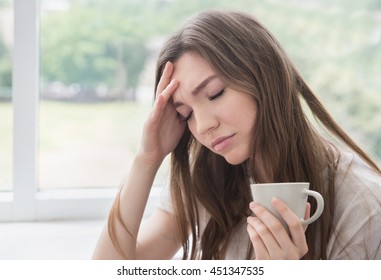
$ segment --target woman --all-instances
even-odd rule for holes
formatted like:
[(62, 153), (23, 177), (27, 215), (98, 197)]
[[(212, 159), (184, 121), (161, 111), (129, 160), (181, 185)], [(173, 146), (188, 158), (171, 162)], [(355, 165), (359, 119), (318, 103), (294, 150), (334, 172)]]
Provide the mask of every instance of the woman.
[[(158, 58), (156, 77), (156, 99), (152, 112), (145, 125), (140, 149), (135, 158), (129, 175), (122, 187), (111, 210), (108, 223), (101, 236), (93, 258), (171, 259), (182, 246), (184, 259), (381, 259), (381, 170), (335, 122), (304, 81), (278, 42), (255, 18), (243, 13), (227, 11), (210, 10), (200, 14), (169, 38)], [(322, 216), (307, 228), (303, 227), (298, 219), (282, 201), (274, 200), (274, 206), (290, 228), (289, 235), (277, 219), (261, 206), (253, 203), (249, 185), (252, 180), (256, 182), (310, 182), (310, 188), (321, 193), (326, 205)], [(141, 225), (142, 217), (155, 175), (163, 160), (171, 152), (171, 173), (168, 193), (151, 217)], [(309, 122), (305, 111), (306, 107), (338, 144), (334, 144), (322, 137)], [(306, 207), (306, 217), (315, 211), (316, 206), (312, 200)]]

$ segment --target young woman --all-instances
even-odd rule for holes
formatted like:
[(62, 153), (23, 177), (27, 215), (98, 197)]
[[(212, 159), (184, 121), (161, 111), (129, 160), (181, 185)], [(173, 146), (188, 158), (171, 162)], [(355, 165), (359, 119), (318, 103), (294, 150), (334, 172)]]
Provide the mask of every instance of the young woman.
[[(116, 198), (109, 217), (108, 226), (104, 229), (94, 253), (94, 258), (169, 259), (182, 247), (183, 259), (381, 259), (381, 170), (365, 152), (337, 125), (302, 78), (278, 42), (255, 18), (240, 12), (209, 10), (199, 14), (169, 38), (158, 58), (154, 108), (144, 127), (140, 149), (135, 158), (129, 175)], [(252, 200), (249, 186), (251, 182), (310, 182), (310, 188), (321, 193), (325, 200), (325, 208), (321, 218), (304, 229), (300, 221), (282, 201), (274, 200), (272, 204), (289, 226), (289, 234), (283, 227), (278, 219)], [(156, 172), (166, 156), (171, 153), (171, 170), (168, 191), (151, 217), (141, 223), (143, 214)], [(330, 136), (327, 140), (316, 131), (307, 118), (307, 108)], [(315, 211), (316, 206), (312, 200), (306, 207), (306, 217)]]

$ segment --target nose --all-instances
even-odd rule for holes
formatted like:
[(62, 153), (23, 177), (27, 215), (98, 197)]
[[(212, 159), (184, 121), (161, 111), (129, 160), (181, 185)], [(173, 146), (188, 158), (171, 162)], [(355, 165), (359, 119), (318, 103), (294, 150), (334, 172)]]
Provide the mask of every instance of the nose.
[(193, 112), (196, 124), (196, 130), (199, 135), (203, 135), (213, 130), (218, 127), (219, 124), (218, 119), (211, 111), (204, 109), (200, 110), (198, 110)]

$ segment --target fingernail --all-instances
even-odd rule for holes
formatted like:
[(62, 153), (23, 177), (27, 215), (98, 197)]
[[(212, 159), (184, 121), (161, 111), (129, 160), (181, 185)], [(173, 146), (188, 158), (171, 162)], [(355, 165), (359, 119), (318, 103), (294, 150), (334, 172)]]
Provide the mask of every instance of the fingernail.
[(254, 202), (251, 202), (249, 205), (250, 208), (252, 209), (256, 207), (258, 205)]
[(169, 62), (167, 61), (164, 65), (164, 67), (162, 69), (162, 75), (166, 69), (167, 69), (168, 65)]
[(274, 197), (271, 199), (272, 203), (275, 203), (279, 202), (279, 199), (276, 197)]

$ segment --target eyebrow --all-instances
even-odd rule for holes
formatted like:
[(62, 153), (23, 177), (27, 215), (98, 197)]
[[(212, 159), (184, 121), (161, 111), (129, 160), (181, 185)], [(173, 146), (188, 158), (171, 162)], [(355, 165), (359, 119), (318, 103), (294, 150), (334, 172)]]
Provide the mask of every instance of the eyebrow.
[[(194, 97), (196, 95), (204, 88), (213, 80), (217, 78), (217, 75), (211, 75), (205, 79), (194, 88), (191, 93)], [(174, 107), (176, 108), (181, 106), (185, 104), (181, 102), (174, 102)]]
[(210, 82), (216, 78), (218, 77), (216, 75), (212, 75), (208, 77), (204, 80), (192, 91), (192, 95), (196, 95)]

